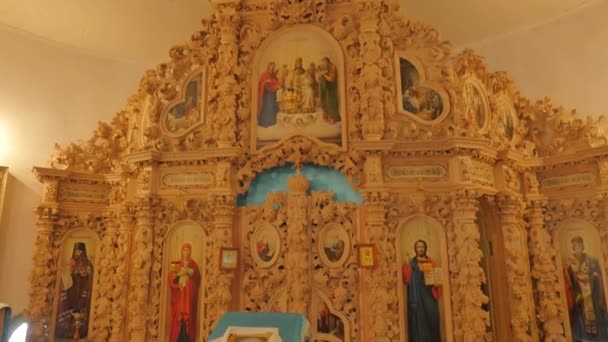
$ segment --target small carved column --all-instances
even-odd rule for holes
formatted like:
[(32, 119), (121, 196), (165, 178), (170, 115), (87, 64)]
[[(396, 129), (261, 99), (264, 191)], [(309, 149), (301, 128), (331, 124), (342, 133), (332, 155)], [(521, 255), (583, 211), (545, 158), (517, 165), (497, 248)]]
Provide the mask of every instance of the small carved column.
[(35, 253), (33, 259), (33, 268), (30, 277), (31, 290), (30, 295), (30, 302), (27, 311), (27, 317), (30, 323), (28, 330), (27, 341), (48, 341), (52, 314), (53, 309), (52, 302), (56, 269), (56, 264), (53, 255), (53, 240), (52, 233), (58, 210), (54, 208), (39, 206), (36, 211), (38, 217), (37, 222), (38, 229), (35, 244)]
[(288, 307), (288, 311), (308, 315), (312, 289), (310, 269), (309, 267), (311, 255), (310, 246), (310, 233), (308, 227), (307, 213), (308, 205), (308, 198), (306, 192), (309, 186), (309, 180), (300, 174), (298, 168), (296, 175), (290, 178), (288, 182), (288, 186), (290, 191), (287, 201), (287, 250), (288, 250), (286, 263), (287, 273)]
[(211, 265), (207, 268), (210, 274), (207, 278), (206, 286), (208, 293), (209, 309), (209, 313), (204, 326), (205, 331), (209, 332), (213, 325), (225, 312), (229, 310), (232, 302), (232, 291), (233, 287), (234, 271), (230, 270), (221, 270), (219, 257), (221, 248), (233, 246), (233, 233), (235, 201), (235, 196), (230, 194), (218, 195), (212, 196), (212, 208), (214, 216), (214, 227), (210, 237), (208, 263)]
[(130, 232), (134, 222), (134, 208), (129, 205), (123, 205), (120, 209), (119, 213), (120, 225), (116, 242), (115, 259), (115, 273), (112, 279), (113, 288), (112, 297), (112, 309), (111, 334), (109, 342), (118, 342), (123, 341), (125, 336), (124, 331), (124, 321), (126, 316), (128, 285), (127, 287), (130, 242)]
[(500, 217), (503, 237), (506, 254), (506, 261), (507, 279), (510, 297), (509, 299), (511, 315), (511, 334), (515, 341), (532, 341), (538, 339), (535, 335), (536, 330), (534, 326), (536, 323), (532, 316), (534, 311), (533, 309), (534, 301), (532, 288), (530, 280), (530, 274), (529, 261), (526, 247), (527, 236), (523, 219), (523, 214), (524, 202), (520, 197), (506, 194), (502, 194), (497, 197), (498, 207), (500, 211)]
[(236, 79), (236, 75), (238, 67), (238, 33), (240, 26), (241, 19), (238, 10), (240, 4), (240, 0), (210, 0), (216, 10), (217, 26), (219, 31), (220, 43), (218, 50), (218, 59), (211, 72), (213, 84), (210, 90), (210, 95), (216, 99), (217, 103), (214, 113), (211, 113), (211, 133), (215, 135), (216, 140), (218, 147), (230, 147), (234, 145), (236, 138), (236, 117), (238, 105), (236, 92), (239, 87)]
[(536, 313), (542, 328), (543, 341), (566, 341), (565, 333), (562, 318), (560, 292), (556, 265), (555, 264), (555, 251), (553, 246), (551, 237), (544, 226), (545, 220), (544, 212), (547, 202), (543, 199), (528, 199), (527, 216), (529, 227), (529, 249), (532, 266), (531, 273), (534, 283), (535, 298), (537, 299), (536, 306)]
[(490, 322), (489, 312), (485, 311), (481, 306), (488, 303), (488, 298), (482, 291), (482, 284), (486, 282), (486, 276), (481, 265), (483, 253), (480, 247), (480, 231), (475, 221), (478, 208), (478, 193), (468, 190), (458, 191), (453, 196), (453, 221), (448, 230), (448, 247), (452, 304), (454, 333), (454, 341), (485, 341), (487, 332)]
[(391, 262), (394, 258), (394, 248), (389, 241), (389, 237), (386, 219), (387, 213), (387, 205), (389, 193), (381, 191), (370, 191), (364, 193), (365, 204), (364, 209), (365, 214), (364, 222), (367, 241), (375, 245), (376, 253), (376, 266), (369, 270), (360, 270), (368, 275), (361, 275), (362, 285), (368, 295), (364, 299), (363, 306), (370, 309), (364, 311), (362, 319), (367, 335), (361, 339), (365, 341), (392, 341), (399, 340), (399, 324), (395, 317), (396, 312), (391, 308), (398, 308), (397, 285), (395, 281), (395, 270)]
[(129, 340), (138, 342), (142, 341), (146, 341), (146, 336), (147, 324), (149, 316), (149, 286), (153, 244), (153, 222), (152, 213), (153, 207), (152, 198), (148, 196), (140, 199), (136, 206), (136, 226), (132, 251), (132, 257), (129, 302), (130, 327), (129, 325), (130, 336)]
[(377, 0), (359, 0), (360, 29), (358, 38), (360, 49), (358, 58), (363, 65), (357, 78), (356, 76), (360, 99), (360, 107), (363, 139), (375, 141), (381, 140), (384, 134), (384, 101), (381, 81), (383, 80), (383, 71), (379, 64), (382, 54), (381, 38), (379, 34), (380, 14), (383, 8), (382, 2)]

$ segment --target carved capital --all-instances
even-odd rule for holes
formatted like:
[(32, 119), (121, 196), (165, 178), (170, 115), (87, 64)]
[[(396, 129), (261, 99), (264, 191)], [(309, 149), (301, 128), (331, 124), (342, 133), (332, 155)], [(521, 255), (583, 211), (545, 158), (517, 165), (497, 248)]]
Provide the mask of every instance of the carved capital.
[(497, 206), (499, 209), (501, 216), (501, 220), (503, 224), (520, 224), (523, 217), (523, 211), (525, 204), (521, 196), (516, 195), (508, 193), (501, 193), (496, 196), (497, 202)]

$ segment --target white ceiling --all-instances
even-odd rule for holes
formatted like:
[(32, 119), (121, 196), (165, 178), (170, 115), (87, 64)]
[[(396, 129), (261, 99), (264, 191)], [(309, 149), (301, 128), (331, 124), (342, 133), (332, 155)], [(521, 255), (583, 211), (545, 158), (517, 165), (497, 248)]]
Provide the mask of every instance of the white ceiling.
[[(167, 51), (171, 45), (188, 40), (192, 32), (198, 29), (201, 18), (207, 16), (211, 8), (207, 0), (0, 0), (0, 24), (64, 45), (83, 50), (102, 57), (145, 65), (153, 65), (166, 59)], [(443, 38), (450, 40), (457, 46), (467, 45), (544, 23), (593, 3), (606, 0), (401, 0), (403, 15), (424, 21), (438, 29)]]

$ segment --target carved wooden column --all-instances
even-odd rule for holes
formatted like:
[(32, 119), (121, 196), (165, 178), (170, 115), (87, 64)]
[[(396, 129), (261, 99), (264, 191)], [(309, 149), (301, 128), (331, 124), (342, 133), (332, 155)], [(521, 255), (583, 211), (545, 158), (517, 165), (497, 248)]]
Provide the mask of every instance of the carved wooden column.
[(364, 140), (371, 140), (376, 141), (381, 140), (384, 134), (384, 101), (381, 81), (383, 80), (383, 71), (379, 64), (382, 55), (381, 38), (379, 34), (380, 14), (383, 8), (382, 2), (377, 0), (359, 0), (360, 10), (359, 9), (360, 23), (359, 35), (358, 37), (360, 49), (358, 58), (362, 64), (360, 74), (357, 78), (360, 100), (360, 111), (362, 127), (362, 135)]
[(498, 207), (500, 211), (500, 219), (506, 255), (507, 280), (509, 291), (509, 298), (511, 317), (511, 334), (515, 341), (533, 341), (538, 339), (535, 326), (536, 322), (533, 318), (534, 304), (533, 292), (530, 280), (530, 271), (528, 255), (526, 246), (527, 236), (523, 219), (524, 202), (518, 195), (500, 194), (497, 198)]
[(398, 307), (397, 286), (395, 279), (395, 270), (391, 261), (394, 257), (394, 247), (388, 240), (388, 232), (386, 219), (387, 213), (387, 204), (389, 197), (388, 192), (378, 191), (364, 192), (364, 222), (367, 241), (375, 245), (376, 251), (376, 266), (370, 270), (362, 269), (361, 277), (365, 291), (368, 295), (363, 298), (363, 307), (369, 308), (362, 313), (364, 328), (367, 334), (362, 337), (362, 341), (392, 341), (399, 340), (399, 322), (395, 318), (395, 312), (390, 307)]
[(111, 312), (114, 270), (112, 266), (117, 260), (115, 254), (115, 247), (120, 224), (116, 215), (109, 215), (108, 226), (106, 231), (101, 240), (100, 252), (97, 260), (97, 265), (100, 265), (99, 269), (96, 290), (92, 297), (96, 299), (91, 310), (91, 315), (94, 319), (92, 323), (93, 325), (88, 337), (93, 341), (107, 341), (110, 335), (111, 321), (112, 312)]
[(214, 227), (210, 235), (209, 252), (207, 260), (210, 265), (207, 269), (209, 270), (206, 287), (208, 292), (209, 309), (206, 311), (210, 313), (204, 322), (206, 331), (210, 331), (214, 324), (225, 312), (230, 310), (230, 306), (232, 302), (232, 291), (233, 287), (234, 271), (230, 270), (221, 270), (219, 257), (221, 248), (233, 246), (233, 231), (235, 203), (235, 196), (230, 194), (218, 194), (212, 196), (211, 200), (214, 219)]
[(546, 200), (539, 198), (529, 199), (526, 214), (529, 226), (529, 248), (532, 266), (531, 273), (533, 279), (536, 302), (536, 314), (541, 326), (541, 333), (544, 341), (566, 341), (565, 332), (562, 318), (560, 292), (557, 270), (555, 263), (556, 254), (552, 243), (552, 239), (545, 227), (544, 228)]
[(310, 234), (308, 226), (307, 214), (308, 208), (308, 198), (306, 192), (309, 186), (309, 180), (300, 174), (298, 169), (296, 175), (292, 177), (288, 180), (288, 186), (290, 191), (287, 201), (287, 252), (286, 256), (288, 305), (288, 311), (308, 315), (312, 289), (310, 263), (311, 254), (310, 247)]
[(56, 270), (56, 261), (54, 260), (52, 235), (54, 224), (58, 213), (57, 209), (44, 206), (39, 206), (36, 211), (37, 219), (37, 234), (35, 242), (35, 251), (33, 259), (33, 268), (30, 277), (31, 290), (29, 306), (27, 310), (27, 317), (29, 321), (28, 334), (27, 341), (48, 341), (53, 308), (52, 303)]
[(151, 196), (148, 196), (140, 199), (136, 205), (136, 224), (132, 251), (131, 275), (129, 291), (129, 314), (130, 318), (129, 323), (130, 341), (146, 341), (146, 337), (147, 325), (149, 317), (149, 286), (153, 244), (153, 219), (152, 215), (153, 205)]
[(220, 44), (217, 52), (218, 56), (217, 61), (212, 68), (212, 74), (213, 83), (210, 89), (211, 95), (217, 102), (214, 112), (210, 114), (211, 122), (211, 132), (215, 137), (218, 147), (228, 147), (233, 146), (236, 140), (236, 134), (237, 128), (236, 123), (237, 117), (236, 117), (238, 105), (237, 100), (237, 96), (239, 88), (236, 77), (238, 66), (238, 32), (240, 28), (241, 19), (238, 10), (240, 4), (240, 0), (210, 0), (216, 11), (216, 17), (220, 40)]
[(486, 276), (481, 265), (483, 253), (480, 247), (480, 231), (475, 221), (478, 208), (478, 193), (468, 190), (463, 190), (453, 194), (453, 221), (448, 230), (448, 247), (451, 291), (454, 334), (455, 341), (486, 341), (487, 328), (490, 324), (489, 312), (485, 311), (481, 306), (488, 303), (488, 298), (482, 291), (482, 284), (486, 282)]
[(124, 341), (125, 335), (125, 325), (124, 321), (126, 317), (128, 286), (128, 271), (130, 243), (130, 234), (134, 219), (134, 208), (130, 205), (124, 205), (120, 208), (119, 215), (120, 225), (118, 231), (115, 248), (115, 272), (112, 281), (113, 287), (112, 298), (111, 335), (109, 341), (116, 342)]

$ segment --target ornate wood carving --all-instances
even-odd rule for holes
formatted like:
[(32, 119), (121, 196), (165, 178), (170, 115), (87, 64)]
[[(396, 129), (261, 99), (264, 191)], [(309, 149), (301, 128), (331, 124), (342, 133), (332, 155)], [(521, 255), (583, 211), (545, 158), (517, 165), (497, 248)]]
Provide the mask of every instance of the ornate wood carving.
[[(147, 332), (151, 319), (149, 315), (150, 310), (149, 299), (150, 290), (149, 283), (152, 264), (152, 256), (154, 236), (153, 229), (153, 217), (154, 199), (148, 197), (140, 199), (136, 204), (136, 224), (133, 241), (133, 246), (138, 252), (133, 255), (131, 262), (131, 268), (129, 302), (128, 308), (130, 324), (129, 339), (135, 341), (146, 341), (147, 337)], [(156, 331), (154, 330), (151, 333), (152, 337)]]
[(564, 315), (563, 309), (561, 305), (560, 294), (562, 292), (559, 286), (555, 261), (555, 252), (553, 248), (552, 239), (548, 231), (544, 228), (545, 220), (546, 201), (539, 199), (534, 200), (529, 200), (526, 214), (529, 225), (529, 250), (532, 266), (531, 273), (534, 283), (535, 295), (537, 299), (536, 306), (536, 313), (539, 324), (542, 328), (541, 335), (545, 340), (560, 341), (566, 341), (563, 321)]
[(219, 319), (224, 312), (229, 311), (232, 300), (232, 293), (234, 274), (230, 271), (220, 270), (219, 255), (221, 247), (233, 247), (233, 232), (235, 199), (233, 195), (215, 195), (210, 198), (211, 205), (210, 208), (214, 214), (213, 229), (209, 236), (210, 242), (208, 245), (209, 254), (207, 259), (208, 275), (206, 284), (206, 289), (208, 304), (208, 314), (205, 318), (205, 327), (210, 330), (215, 322)]
[(309, 265), (311, 261), (311, 248), (307, 215), (308, 217), (308, 199), (306, 195), (306, 191), (309, 185), (308, 179), (299, 174), (299, 171), (288, 182), (290, 193), (287, 199), (288, 210), (287, 215), (287, 248), (290, 252), (286, 259), (288, 298), (288, 307), (290, 311), (303, 314), (307, 314), (309, 310), (309, 306), (312, 290), (312, 286)]
[(536, 323), (532, 316), (534, 303), (528, 257), (527, 248), (527, 233), (523, 219), (523, 212), (525, 205), (524, 201), (519, 196), (504, 194), (498, 195), (498, 208), (500, 208), (500, 218), (502, 229), (503, 237), (505, 241), (507, 280), (510, 296), (509, 302), (511, 307), (511, 327), (513, 338), (517, 341), (533, 341), (535, 330), (533, 327)]
[[(162, 247), (168, 228), (179, 220), (197, 221), (206, 232), (204, 298), (201, 333), (208, 333), (222, 313), (228, 310), (268, 311), (277, 309), (277, 298), (282, 296), (290, 310), (316, 317), (310, 299), (319, 296), (345, 322), (347, 340), (406, 341), (399, 291), (397, 244), (399, 223), (410, 214), (432, 216), (445, 229), (450, 279), (451, 321), (445, 335), (456, 341), (490, 340), (488, 313), (481, 308), (489, 301), (480, 288), (486, 280), (481, 267), (480, 235), (475, 220), (478, 196), (499, 194), (510, 304), (508, 322), (517, 341), (535, 340), (537, 332), (545, 340), (564, 341), (567, 312), (557, 280), (556, 248), (550, 235), (558, 224), (571, 217), (582, 218), (597, 225), (604, 245), (608, 244), (606, 213), (608, 140), (601, 126), (602, 118), (582, 118), (546, 99), (525, 99), (506, 73), (489, 71), (481, 57), (469, 50), (453, 55), (451, 43), (441, 40), (436, 30), (402, 15), (395, 0), (211, 0), (215, 12), (188, 41), (170, 48), (168, 60), (145, 72), (135, 93), (109, 123), (99, 123), (90, 139), (57, 148), (50, 168), (34, 170), (43, 186), (38, 222), (28, 315), (31, 321), (30, 339), (46, 341), (51, 333), (60, 240), (74, 228), (89, 228), (99, 236), (101, 249), (92, 308), (90, 339), (113, 341), (163, 339)], [(326, 33), (340, 52), (344, 89), (340, 90), (342, 136), (339, 142), (306, 134), (285, 136), (269, 145), (251, 138), (257, 123), (253, 110), (260, 80), (253, 64), (268, 39), (277, 33), (307, 28)], [(364, 205), (337, 202), (329, 190), (306, 193), (304, 178), (293, 177), (291, 193), (270, 193), (262, 206), (236, 210), (236, 194), (246, 194), (259, 174), (271, 168), (288, 165), (315, 164), (342, 172), (354, 190), (362, 191)], [(413, 99), (421, 108), (443, 100), (439, 117), (425, 121), (404, 109), (402, 89), (401, 57), (410, 61), (423, 88), (442, 90), (439, 97), (425, 96)], [(199, 120), (180, 132), (169, 132), (165, 121), (170, 111), (180, 103), (185, 106), (189, 83), (199, 75), (201, 84)], [(281, 253), (272, 264), (259, 265), (252, 257), (252, 235), (261, 224), (270, 224), (279, 233)], [(318, 245), (327, 224), (340, 224), (350, 240), (349, 257), (332, 264), (324, 260)], [(379, 253), (374, 269), (359, 269), (354, 261), (356, 244), (373, 243)], [(221, 270), (219, 256), (222, 247), (238, 247), (243, 264), (236, 270)], [(573, 175), (587, 175), (591, 182), (558, 181)], [(169, 174), (188, 185), (167, 185), (162, 178)], [(521, 196), (525, 196), (528, 235), (523, 227)], [(482, 98), (472, 99), (467, 87), (473, 83)], [(539, 331), (531, 315), (531, 305), (535, 305)], [(529, 246), (519, 246), (527, 237)]]
[(483, 270), (480, 264), (483, 256), (479, 244), (480, 235), (478, 226), (475, 222), (476, 213), (478, 209), (478, 193), (468, 190), (455, 192), (452, 197), (453, 213), (453, 223), (448, 225), (448, 245), (449, 263), (451, 278), (450, 283), (452, 291), (452, 302), (454, 333), (454, 340), (459, 341), (482, 341), (490, 339), (487, 333), (487, 329), (490, 325), (489, 313), (483, 309), (482, 305), (488, 303), (488, 297), (482, 292), (481, 285), (487, 281)]

